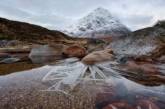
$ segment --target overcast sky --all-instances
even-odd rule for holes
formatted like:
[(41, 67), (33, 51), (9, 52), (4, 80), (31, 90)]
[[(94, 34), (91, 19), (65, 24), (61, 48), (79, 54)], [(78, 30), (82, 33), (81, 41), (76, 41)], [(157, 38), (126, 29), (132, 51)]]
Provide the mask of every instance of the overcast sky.
[(77, 19), (82, 17), (94, 9), (98, 7), (102, 7), (107, 9), (124, 24), (130, 28), (130, 29), (134, 30), (148, 26), (150, 26), (154, 24), (157, 20), (160, 20), (165, 19), (165, 0), (0, 0), (0, 17), (5, 17), (9, 19), (11, 19), (29, 22), (39, 24), (43, 26), (51, 28), (63, 26), (67, 24), (73, 20), (69, 20), (71, 19)]

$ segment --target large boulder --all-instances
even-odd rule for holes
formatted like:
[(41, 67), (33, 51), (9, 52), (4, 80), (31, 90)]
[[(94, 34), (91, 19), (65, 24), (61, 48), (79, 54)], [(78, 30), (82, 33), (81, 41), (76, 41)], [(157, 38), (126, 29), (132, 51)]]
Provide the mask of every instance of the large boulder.
[(113, 56), (113, 51), (110, 49), (106, 49), (101, 51), (96, 51), (89, 54), (82, 59), (82, 62), (86, 64), (92, 65), (93, 64), (102, 62), (107, 61), (113, 60), (114, 54)]
[(48, 45), (42, 45), (32, 48), (31, 53), (30, 51), (29, 57), (32, 61), (34, 63), (40, 63), (51, 62), (55, 60), (60, 57), (62, 53), (60, 53), (62, 52), (53, 47)]
[(16, 46), (20, 44), (21, 44), (21, 42), (17, 40), (13, 40), (9, 41), (6, 45), (7, 46)]
[(81, 58), (85, 56), (86, 54), (86, 49), (83, 47), (77, 45), (73, 45), (73, 46), (66, 47), (63, 51), (63, 54), (68, 57), (76, 57)]

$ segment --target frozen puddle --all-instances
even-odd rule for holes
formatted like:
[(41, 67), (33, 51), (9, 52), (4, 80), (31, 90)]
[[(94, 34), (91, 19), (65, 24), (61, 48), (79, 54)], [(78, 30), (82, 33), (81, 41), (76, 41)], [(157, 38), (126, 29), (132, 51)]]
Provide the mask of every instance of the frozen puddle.
[[(121, 83), (127, 87), (130, 87), (127, 89), (146, 89), (147, 87), (134, 82), (127, 79), (121, 76), (120, 77), (120, 73), (112, 69), (116, 63), (114, 62), (107, 62), (99, 64), (93, 65), (86, 65), (81, 62), (75, 58), (71, 58), (60, 62), (59, 64), (51, 66), (46, 66), (39, 68), (27, 71), (15, 73), (8, 75), (4, 76), (0, 76), (0, 89), (1, 91), (4, 87), (11, 88), (29, 88), (34, 86), (41, 90), (50, 91), (60, 91), (62, 92), (66, 90), (61, 89), (62, 85), (64, 85), (68, 86), (70, 91), (73, 90), (76, 85), (93, 81), (92, 82), (97, 85), (97, 83), (102, 82), (106, 84), (113, 85), (117, 83)], [(45, 89), (39, 88), (41, 87), (39, 86), (43, 86), (48, 87)], [(148, 87), (151, 90), (156, 88), (154, 87)], [(162, 84), (160, 92), (161, 91), (163, 86)], [(158, 88), (159, 91), (159, 87), (155, 87)]]
[[(129, 104), (133, 105), (137, 105), (136, 102), (137, 99), (149, 99), (154, 98), (156, 105), (160, 105), (160, 108), (155, 108), (149, 107), (145, 109), (164, 109), (165, 99), (165, 87), (164, 85), (152, 87), (147, 87), (134, 82), (127, 79), (123, 77), (116, 71), (112, 69), (116, 63), (114, 62), (110, 62), (102, 63), (90, 66), (85, 65), (75, 58), (62, 61), (56, 65), (50, 66), (46, 66), (39, 68), (27, 71), (15, 73), (8, 75), (4, 76), (0, 76), (0, 105), (1, 109), (10, 109), (14, 106), (19, 109), (24, 107), (32, 109), (37, 109), (41, 107), (45, 109), (49, 109), (53, 108), (58, 109), (58, 108), (63, 109), (70, 109), (95, 109), (95, 108), (99, 109), (103, 109), (103, 108), (107, 102), (109, 104), (123, 100)], [(114, 109), (118, 109), (114, 104)], [(102, 95), (106, 96), (103, 99)], [(99, 97), (99, 100), (96, 98)], [(140, 109), (141, 108), (139, 104)]]

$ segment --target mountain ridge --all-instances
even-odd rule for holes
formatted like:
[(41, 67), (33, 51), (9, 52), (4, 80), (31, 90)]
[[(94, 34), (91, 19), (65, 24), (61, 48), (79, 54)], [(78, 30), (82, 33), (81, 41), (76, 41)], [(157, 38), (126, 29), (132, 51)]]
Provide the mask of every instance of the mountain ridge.
[(9, 20), (4, 18), (0, 18), (0, 39), (14, 40), (27, 41), (35, 41), (39, 40), (50, 39), (56, 41), (58, 41), (67, 39), (71, 38), (69, 36), (64, 34), (64, 33), (54, 30), (53, 31), (43, 27), (36, 25), (28, 23), (17, 21)]
[[(165, 21), (158, 21), (156, 24), (151, 27), (147, 27), (142, 29), (140, 29), (131, 33), (129, 36), (121, 38), (118, 40), (111, 43), (109, 47), (113, 49), (117, 54), (135, 55), (140, 55), (153, 54), (152, 52), (156, 50), (165, 52), (164, 51), (162, 48), (164, 48), (165, 40)], [(165, 55), (164, 53), (161, 53), (161, 55)], [(160, 47), (161, 49), (162, 50), (158, 50)], [(156, 54), (160, 54), (158, 53), (153, 53)]]
[(130, 33), (130, 30), (125, 26), (117, 19), (111, 15), (111, 14), (108, 10), (98, 7), (100, 8), (97, 8), (86, 16), (80, 19), (74, 24), (68, 27), (67, 29), (63, 32), (72, 36), (81, 37), (96, 38), (100, 37), (117, 36), (121, 36), (126, 35)]

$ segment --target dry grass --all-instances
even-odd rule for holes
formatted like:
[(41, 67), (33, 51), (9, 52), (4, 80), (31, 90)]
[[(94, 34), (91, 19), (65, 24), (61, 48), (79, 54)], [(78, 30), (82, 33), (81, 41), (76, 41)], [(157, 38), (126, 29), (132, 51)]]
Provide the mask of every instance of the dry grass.
[(33, 64), (29, 62), (17, 62), (19, 63), (7, 64), (0, 64), (0, 75), (4, 75), (9, 74), (15, 72), (27, 70), (34, 68), (36, 68), (42, 66), (38, 64)]
[(77, 89), (77, 90), (72, 92), (71, 95), (73, 96), (66, 95), (62, 93), (56, 92), (48, 92), (40, 91), (39, 89), (31, 88), (29, 92), (29, 90), (25, 90), (11, 89), (13, 90), (9, 92), (11, 93), (0, 94), (0, 105), (1, 109), (95, 109), (95, 97), (94, 97), (91, 92), (90, 94), (81, 89)]

